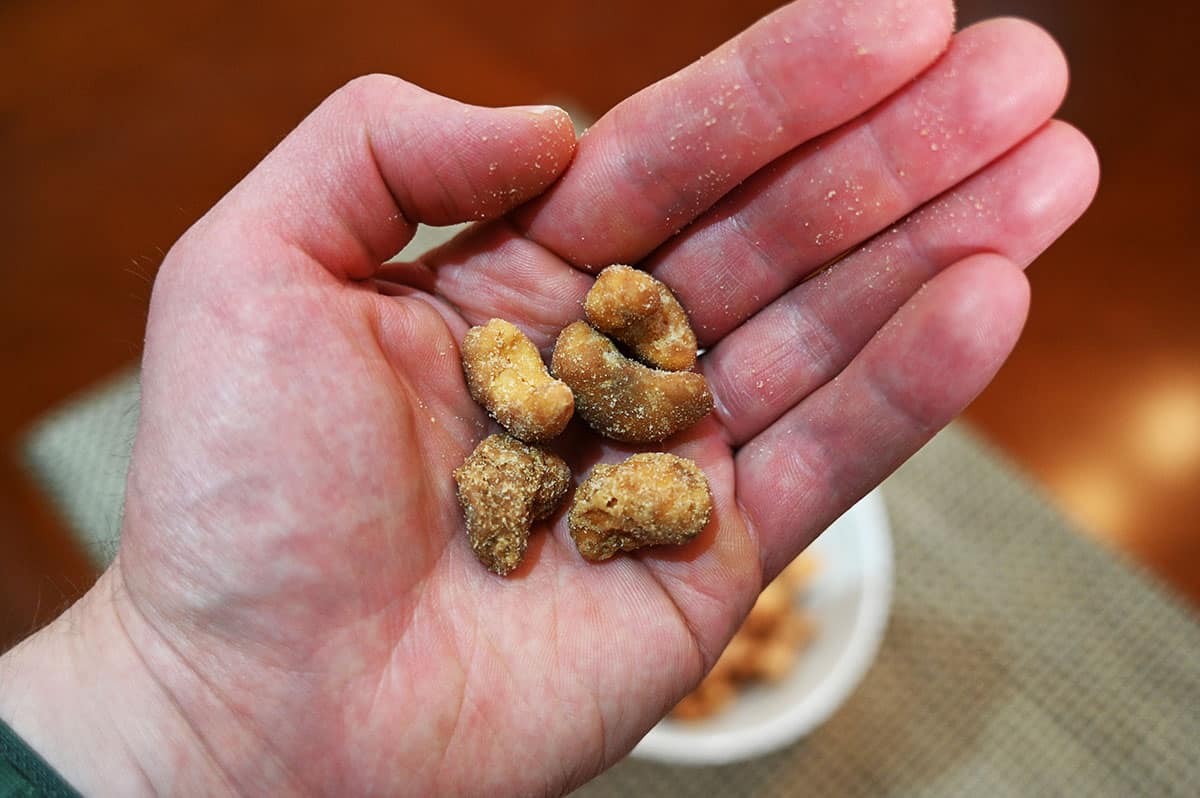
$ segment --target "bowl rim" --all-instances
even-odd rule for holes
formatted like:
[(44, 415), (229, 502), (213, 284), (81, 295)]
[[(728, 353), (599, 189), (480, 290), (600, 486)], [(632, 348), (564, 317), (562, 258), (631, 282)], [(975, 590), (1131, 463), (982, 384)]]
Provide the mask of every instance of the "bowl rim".
[(756, 757), (782, 748), (810, 732), (830, 717), (849, 697), (865, 675), (877, 655), (887, 626), (892, 598), (894, 573), (893, 546), (886, 509), (880, 490), (876, 488), (848, 510), (843, 517), (855, 516), (863, 559), (861, 569), (867, 576), (862, 583), (862, 595), (848, 641), (826, 678), (812, 691), (777, 715), (751, 727), (713, 732), (684, 731), (657, 725), (632, 749), (631, 756), (673, 764), (696, 765), (716, 765)]

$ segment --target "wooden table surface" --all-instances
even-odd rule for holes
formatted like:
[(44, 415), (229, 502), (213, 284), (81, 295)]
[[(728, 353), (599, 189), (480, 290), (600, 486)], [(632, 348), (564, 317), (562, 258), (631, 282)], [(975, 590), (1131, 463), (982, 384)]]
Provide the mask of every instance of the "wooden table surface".
[[(20, 435), (44, 410), (139, 356), (150, 286), (157, 266), (173, 241), (327, 93), (357, 74), (383, 70), (460, 99), (494, 105), (570, 99), (593, 115), (699, 55), (777, 5), (769, 0), (559, 2), (443, 0), (436, 3), (243, 3), (203, 0), (182, 4), (11, 0), (0, 6), (0, 222), (6, 254), (0, 266), (0, 364), (8, 384), (0, 397), (0, 645), (20, 635), (88, 586), (94, 575), (67, 543), (61, 523), (23, 476), (12, 455)], [(1147, 12), (1113, 0), (971, 0), (960, 4), (960, 24), (1003, 12), (1032, 17), (1058, 36), (1073, 63), (1073, 87), (1062, 115), (1090, 134), (1100, 150), (1105, 177), (1093, 211), (1033, 267), (1034, 309), (1023, 341), (992, 387), (968, 410), (968, 418), (1044, 485), (1050, 496), (1094, 534), (1130, 553), (1200, 602), (1200, 324), (1196, 310), (1200, 273), (1194, 240), (1200, 179), (1196, 46), (1198, 14), (1193, 3), (1166, 0)]]

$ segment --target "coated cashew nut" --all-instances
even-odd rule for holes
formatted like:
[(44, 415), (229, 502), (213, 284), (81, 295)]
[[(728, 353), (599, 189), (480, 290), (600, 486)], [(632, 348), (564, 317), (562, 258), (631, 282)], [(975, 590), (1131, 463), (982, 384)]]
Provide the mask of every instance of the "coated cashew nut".
[(670, 372), (649, 368), (624, 356), (611, 341), (584, 322), (575, 322), (564, 329), (557, 340), (551, 363), (552, 373), (573, 391), (578, 412), (593, 429), (617, 441), (630, 442), (660, 441), (694, 424), (712, 410), (712, 398), (703, 375), (692, 372)]
[(558, 435), (566, 426), (574, 410), (574, 398), (568, 386), (550, 376), (535, 346), (516, 326), (504, 320), (492, 319), (485, 325), (474, 327), (466, 334), (461, 348), (464, 371), (471, 396), (489, 412), (512, 435), (526, 442), (545, 441)]

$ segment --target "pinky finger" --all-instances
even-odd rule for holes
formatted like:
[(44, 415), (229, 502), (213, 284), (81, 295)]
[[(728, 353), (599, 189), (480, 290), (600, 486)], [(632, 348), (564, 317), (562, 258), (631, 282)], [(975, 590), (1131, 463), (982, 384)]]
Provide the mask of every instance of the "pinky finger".
[(822, 386), (747, 444), (738, 453), (735, 466), (739, 502), (759, 539), (765, 581), (770, 579), (832, 521), (900, 465), (968, 405), (990, 381), (1015, 344), (1028, 311), (1029, 286), (1019, 267), (999, 255), (985, 254), (966, 258), (935, 277), (899, 310), (838, 377)]

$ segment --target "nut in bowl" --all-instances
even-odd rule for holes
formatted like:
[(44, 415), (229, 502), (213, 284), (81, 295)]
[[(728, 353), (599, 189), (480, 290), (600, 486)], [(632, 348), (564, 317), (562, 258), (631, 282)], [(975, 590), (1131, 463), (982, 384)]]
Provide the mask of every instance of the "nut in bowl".
[(790, 616), (811, 622), (811, 636), (798, 646), (793, 667), (773, 680), (739, 680), (725, 706), (703, 718), (683, 720), (671, 716), (655, 726), (631, 753), (635, 757), (679, 764), (713, 765), (751, 758), (783, 748), (816, 728), (847, 700), (874, 660), (885, 630), (891, 602), (893, 567), (891, 540), (885, 509), (877, 490), (852, 507), (807, 549), (814, 568), (795, 597)]

